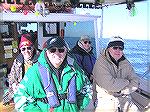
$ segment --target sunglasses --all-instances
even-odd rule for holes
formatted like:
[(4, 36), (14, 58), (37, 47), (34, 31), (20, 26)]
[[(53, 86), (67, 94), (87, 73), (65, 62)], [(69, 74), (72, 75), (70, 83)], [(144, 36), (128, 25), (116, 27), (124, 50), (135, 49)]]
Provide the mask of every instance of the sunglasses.
[(91, 41), (84, 41), (84, 44), (88, 44), (87, 43), (91, 44)]
[(60, 53), (62, 53), (66, 50), (63, 48), (51, 48), (49, 49), (50, 53), (55, 53), (57, 51)]
[(27, 48), (28, 51), (32, 50), (32, 47), (25, 47), (21, 48), (21, 51), (25, 51)]
[(121, 52), (122, 51), (125, 49), (123, 47), (119, 46), (115, 46), (111, 48), (113, 48), (113, 50), (117, 50), (118, 48)]

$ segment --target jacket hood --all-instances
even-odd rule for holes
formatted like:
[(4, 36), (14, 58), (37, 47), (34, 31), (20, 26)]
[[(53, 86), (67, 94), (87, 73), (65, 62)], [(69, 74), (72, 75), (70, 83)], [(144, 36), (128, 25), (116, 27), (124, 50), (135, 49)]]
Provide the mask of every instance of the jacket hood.
[(45, 57), (46, 48), (44, 49), (43, 50), (40, 54), (39, 59), (38, 57), (38, 62), (43, 65), (48, 64)]
[(91, 46), (91, 50), (88, 52), (87, 52), (77, 44), (79, 43), (77, 42), (73, 49), (70, 51), (76, 54), (79, 54), (85, 56), (83, 55), (93, 54), (93, 48)]
[[(17, 60), (21, 63), (23, 64), (24, 62), (24, 58), (21, 52), (16, 58), (16, 60)], [(31, 61), (34, 63), (36, 63), (38, 60), (38, 56), (40, 56), (34, 53), (34, 55)]]
[(24, 61), (23, 55), (21, 53), (15, 58), (21, 63), (25, 62)]

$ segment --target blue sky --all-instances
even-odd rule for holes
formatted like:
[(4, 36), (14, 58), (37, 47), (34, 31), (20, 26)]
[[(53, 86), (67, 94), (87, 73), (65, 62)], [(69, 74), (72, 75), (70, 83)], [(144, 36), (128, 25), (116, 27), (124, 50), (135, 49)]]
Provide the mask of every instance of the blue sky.
[[(130, 16), (130, 14), (129, 10), (126, 9), (126, 5), (123, 5), (115, 7), (105, 8), (104, 11), (104, 34), (105, 36), (118, 35), (122, 36), (123, 38), (138, 39), (145, 39), (149, 38), (150, 39), (149, 31), (148, 27), (150, 27), (150, 20), (149, 20), (148, 19), (148, 11), (150, 8), (148, 7), (149, 3), (147, 2), (140, 2), (135, 4), (136, 10), (136, 15), (134, 16)], [(150, 16), (149, 18), (150, 19)]]
[[(104, 16), (103, 23), (104, 21), (103, 28), (103, 37), (109, 38), (109, 37), (118, 35), (124, 38), (129, 39), (145, 40), (149, 39), (150, 41), (150, 36), (149, 32), (150, 28), (150, 10), (150, 2), (148, 1), (144, 1), (146, 2), (141, 2), (135, 3), (136, 11), (136, 15), (134, 16), (130, 16), (130, 13), (128, 9), (126, 9), (126, 4), (123, 5), (111, 6), (104, 8)], [(85, 10), (86, 9), (81, 9), (79, 10), (83, 10), (79, 12), (85, 13), (87, 12), (93, 15), (101, 15), (100, 10), (95, 10), (93, 11), (89, 9)], [(79, 13), (78, 10), (77, 13)]]

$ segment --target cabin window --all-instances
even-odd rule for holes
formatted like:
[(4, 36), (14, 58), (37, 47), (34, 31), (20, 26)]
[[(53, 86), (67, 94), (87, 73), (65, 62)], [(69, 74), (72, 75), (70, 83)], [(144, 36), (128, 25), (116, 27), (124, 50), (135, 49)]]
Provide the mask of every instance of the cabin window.
[(23, 31), (30, 32), (32, 29), (33, 32), (37, 31), (37, 23), (33, 23), (25, 22), (19, 22), (18, 25), (18, 30)]
[(43, 23), (43, 37), (55, 36), (59, 36), (59, 23), (57, 22), (49, 22), (47, 23)]

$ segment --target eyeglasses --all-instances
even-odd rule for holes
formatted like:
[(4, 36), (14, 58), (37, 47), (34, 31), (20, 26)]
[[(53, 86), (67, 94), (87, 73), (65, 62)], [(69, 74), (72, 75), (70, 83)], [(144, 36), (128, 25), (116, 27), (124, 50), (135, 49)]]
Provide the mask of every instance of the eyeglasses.
[(113, 50), (117, 50), (118, 48), (121, 52), (122, 51), (125, 49), (123, 47), (119, 46), (115, 46), (111, 48), (113, 48)]
[(62, 53), (66, 50), (63, 48), (51, 48), (49, 50), (51, 53), (55, 53), (56, 51), (56, 50), (60, 53)]
[(91, 44), (91, 41), (84, 41), (84, 44), (88, 44), (87, 43)]
[(32, 47), (24, 47), (20, 49), (22, 50), (20, 51), (25, 51), (27, 49), (28, 50), (32, 50)]

